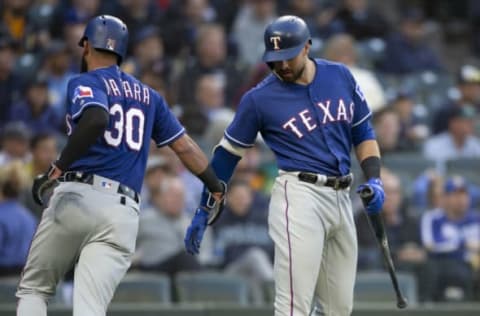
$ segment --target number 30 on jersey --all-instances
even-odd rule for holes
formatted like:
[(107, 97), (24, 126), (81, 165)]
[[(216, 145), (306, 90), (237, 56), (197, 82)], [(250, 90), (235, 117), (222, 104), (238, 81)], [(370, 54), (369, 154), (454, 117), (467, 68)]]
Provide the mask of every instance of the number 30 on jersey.
[[(109, 112), (110, 115), (113, 119), (113, 127), (105, 131), (104, 136), (106, 143), (113, 147), (117, 147), (121, 145), (123, 140), (131, 150), (139, 151), (142, 147), (144, 130), (145, 118), (144, 113), (139, 108), (130, 108), (125, 112), (120, 104), (116, 103), (111, 106)], [(66, 134), (70, 135), (72, 131), (71, 118), (68, 114), (67, 117), (67, 126), (68, 130)]]

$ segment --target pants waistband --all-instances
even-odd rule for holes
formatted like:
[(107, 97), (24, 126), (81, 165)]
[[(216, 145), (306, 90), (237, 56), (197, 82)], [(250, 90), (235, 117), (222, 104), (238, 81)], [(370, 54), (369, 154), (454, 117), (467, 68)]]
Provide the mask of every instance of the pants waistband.
[(292, 172), (280, 170), (279, 174), (291, 173), (297, 176), (300, 181), (318, 185), (334, 188), (332, 189), (336, 190), (340, 190), (347, 189), (352, 184), (353, 180), (353, 175), (352, 173), (342, 176), (338, 176), (338, 177), (312, 173), (306, 172)]
[[(60, 177), (59, 176), (58, 181), (63, 182), (77, 182), (91, 185), (100, 187), (106, 190), (110, 189), (114, 190), (117, 186), (116, 193), (123, 195), (130, 198), (137, 203), (141, 202), (140, 201), (140, 195), (135, 191), (129, 187), (118, 182), (110, 179), (93, 174), (89, 174), (87, 173), (70, 171), (65, 173)], [(122, 204), (125, 204), (125, 201), (121, 200)]]

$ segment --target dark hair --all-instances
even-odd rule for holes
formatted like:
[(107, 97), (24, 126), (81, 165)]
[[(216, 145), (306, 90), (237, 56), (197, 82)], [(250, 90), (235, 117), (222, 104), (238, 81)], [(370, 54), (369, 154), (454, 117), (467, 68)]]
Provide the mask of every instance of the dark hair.
[(54, 134), (49, 132), (41, 132), (33, 137), (30, 144), (30, 149), (33, 150), (42, 142), (45, 140), (52, 138), (55, 138)]

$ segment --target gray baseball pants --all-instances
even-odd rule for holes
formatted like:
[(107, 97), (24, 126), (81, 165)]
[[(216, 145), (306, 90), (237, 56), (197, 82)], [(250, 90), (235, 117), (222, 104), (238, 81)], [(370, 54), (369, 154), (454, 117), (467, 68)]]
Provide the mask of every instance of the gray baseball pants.
[(125, 274), (131, 263), (131, 257), (134, 252), (138, 225), (139, 204), (134, 201), (117, 193), (118, 183), (108, 179), (96, 176), (92, 185), (74, 182), (61, 183), (54, 191), (48, 207), (44, 212), (31, 246), (26, 265), (23, 272), (16, 295), (19, 299), (16, 316), (47, 316), (47, 300), (55, 294), (56, 286), (68, 270), (75, 266), (74, 281), (73, 316), (104, 316), (117, 286)]
[(313, 184), (300, 181), (295, 172), (281, 172), (273, 187), (269, 211), (269, 233), (275, 244), (274, 270), (275, 290), (275, 316), (309, 316), (313, 305), (320, 304), (324, 316), (347, 316), (351, 314), (353, 303), (353, 292), (356, 273), (357, 253), (357, 242), (351, 202), (348, 189), (338, 190), (318, 184)]

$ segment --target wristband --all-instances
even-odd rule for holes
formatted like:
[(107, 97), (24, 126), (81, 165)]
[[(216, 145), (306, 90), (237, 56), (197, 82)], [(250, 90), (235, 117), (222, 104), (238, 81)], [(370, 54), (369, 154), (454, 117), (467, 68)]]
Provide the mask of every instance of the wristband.
[(196, 176), (203, 182), (207, 189), (211, 192), (223, 192), (223, 188), (221, 183), (219, 181), (214, 171), (210, 165), (208, 165), (206, 169)]
[(380, 172), (381, 166), (380, 157), (376, 156), (370, 156), (362, 161), (360, 165), (367, 180), (373, 178), (380, 178)]

